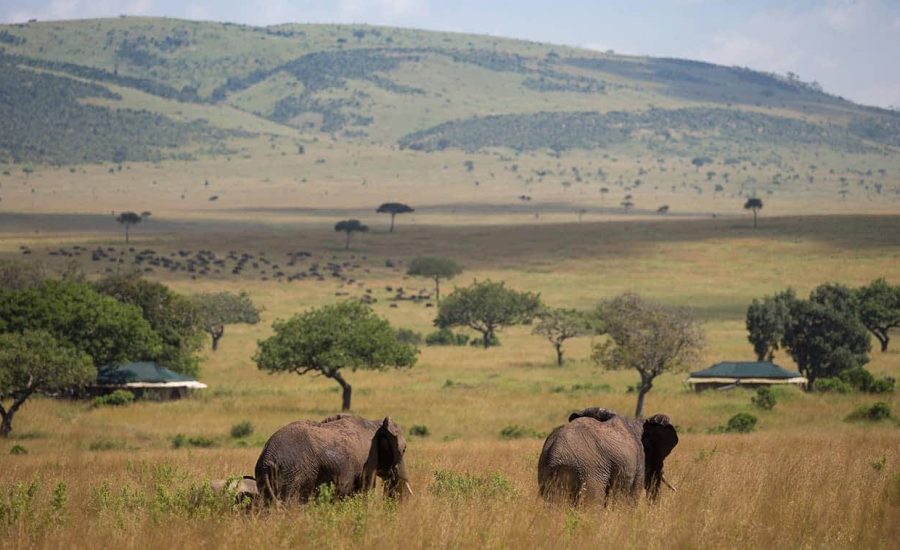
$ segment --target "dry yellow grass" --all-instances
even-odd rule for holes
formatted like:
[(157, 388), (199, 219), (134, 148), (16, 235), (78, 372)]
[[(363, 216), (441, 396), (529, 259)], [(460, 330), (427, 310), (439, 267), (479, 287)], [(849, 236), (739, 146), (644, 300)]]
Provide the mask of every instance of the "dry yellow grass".
[[(337, 386), (326, 379), (259, 373), (250, 359), (257, 340), (268, 335), (272, 320), (336, 300), (336, 291), (358, 296), (370, 287), (378, 300), (374, 308), (396, 325), (429, 332), (435, 310), (406, 301), (391, 309), (385, 285), (429, 289), (427, 281), (404, 278), (402, 267), (385, 268), (385, 262), (427, 253), (457, 257), (468, 269), (455, 283), (490, 277), (520, 289), (539, 291), (550, 305), (586, 308), (621, 291), (633, 290), (666, 303), (695, 306), (707, 333), (706, 361), (753, 358), (742, 323), (749, 299), (793, 285), (802, 295), (824, 280), (858, 285), (880, 276), (900, 282), (900, 216), (878, 215), (767, 218), (756, 232), (737, 219), (640, 220), (573, 223), (515, 223), (517, 218), (491, 212), (483, 224), (440, 225), (400, 217), (396, 234), (379, 231), (358, 237), (349, 253), (327, 223), (289, 217), (263, 223), (242, 212), (229, 219), (164, 216), (134, 230), (135, 248), (246, 250), (280, 258), (289, 250), (310, 250), (314, 261), (349, 261), (361, 265), (351, 274), (366, 287), (334, 280), (285, 283), (229, 274), (192, 280), (183, 274), (153, 273), (181, 292), (246, 289), (266, 309), (261, 325), (228, 327), (219, 352), (206, 352), (202, 378), (211, 387), (194, 399), (165, 403), (142, 402), (125, 408), (90, 408), (86, 403), (33, 399), (19, 413), (12, 439), (0, 442), (0, 507), (9, 502), (18, 484), (40, 483), (33, 505), (14, 520), (0, 516), (0, 535), (17, 547), (237, 547), (246, 545), (336, 547), (736, 547), (893, 547), (900, 536), (900, 432), (895, 424), (867, 425), (843, 421), (852, 409), (881, 399), (900, 412), (897, 396), (813, 395), (785, 388), (773, 412), (755, 411), (748, 391), (693, 393), (682, 385), (683, 373), (662, 376), (648, 397), (647, 413), (667, 412), (680, 430), (681, 442), (667, 463), (667, 474), (679, 492), (664, 491), (659, 504), (577, 510), (545, 506), (536, 496), (536, 465), (542, 438), (503, 440), (499, 431), (514, 424), (541, 434), (562, 423), (571, 409), (602, 405), (630, 414), (635, 398), (625, 390), (637, 380), (631, 372), (604, 373), (588, 362), (590, 338), (575, 339), (566, 349), (571, 360), (563, 369), (553, 366), (553, 349), (523, 326), (501, 332), (499, 349), (424, 348), (418, 366), (406, 371), (346, 374), (354, 389), (354, 412), (369, 417), (391, 415), (405, 427), (424, 424), (432, 434), (426, 438), (409, 437), (409, 460), (416, 497), (398, 508), (374, 497), (250, 515), (230, 510), (221, 500), (191, 507), (184, 495), (205, 479), (251, 473), (261, 444), (276, 428), (298, 418), (322, 418), (339, 407)], [(104, 217), (7, 216), (3, 216), (0, 255), (12, 257), (20, 245), (32, 246), (33, 256), (56, 266), (63, 260), (46, 250), (73, 245), (122, 247), (120, 231)], [(449, 497), (434, 481), (437, 470), (482, 477), (468, 498)], [(709, 433), (742, 410), (759, 416), (758, 432), (743, 435)], [(873, 354), (869, 369), (878, 375), (900, 376), (900, 350)], [(177, 433), (214, 439), (213, 449), (171, 448)], [(256, 432), (240, 444), (228, 436), (230, 426), (250, 419)], [(65, 483), (66, 499), (53, 496), (59, 482)], [(14, 444), (27, 448), (28, 455), (8, 454)], [(588, 390), (571, 390), (575, 384), (594, 384)], [(780, 354), (777, 362), (791, 367), (790, 359)]]

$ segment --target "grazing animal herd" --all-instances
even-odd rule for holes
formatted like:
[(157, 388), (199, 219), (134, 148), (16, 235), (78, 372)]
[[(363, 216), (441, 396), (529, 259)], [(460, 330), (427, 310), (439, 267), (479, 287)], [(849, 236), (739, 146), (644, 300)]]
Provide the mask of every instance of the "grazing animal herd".
[[(255, 477), (211, 481), (212, 491), (234, 493), (237, 501), (263, 504), (305, 502), (315, 498), (322, 486), (331, 485), (335, 497), (342, 498), (374, 489), (377, 478), (381, 478), (385, 497), (403, 499), (413, 494), (405, 458), (407, 444), (400, 428), (390, 417), (375, 421), (347, 414), (339, 414), (320, 421), (304, 420), (293, 422), (276, 431), (266, 443), (255, 466)], [(666, 415), (658, 414), (645, 419), (624, 417), (605, 408), (588, 408), (571, 414), (567, 423), (553, 430), (544, 443), (537, 469), (540, 496), (549, 501), (566, 502), (574, 506), (591, 503), (607, 504), (611, 498), (622, 497), (633, 502), (639, 498), (642, 486), (651, 500), (657, 498), (661, 482), (672, 488), (663, 477), (664, 461), (678, 443), (678, 434)]]

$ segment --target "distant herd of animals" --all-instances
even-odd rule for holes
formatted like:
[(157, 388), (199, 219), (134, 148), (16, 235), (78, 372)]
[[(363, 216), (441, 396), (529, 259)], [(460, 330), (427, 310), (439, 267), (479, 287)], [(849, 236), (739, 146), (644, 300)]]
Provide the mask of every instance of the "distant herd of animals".
[[(316, 497), (323, 486), (331, 485), (334, 498), (343, 498), (373, 490), (377, 479), (381, 479), (385, 498), (402, 500), (413, 495), (406, 459), (407, 445), (401, 429), (389, 416), (378, 422), (347, 414), (339, 414), (320, 421), (304, 420), (293, 422), (276, 431), (267, 441), (256, 463), (254, 475), (236, 479), (210, 481), (213, 492), (235, 494), (236, 502), (256, 506), (266, 506), (285, 503), (305, 503)], [(546, 438), (537, 466), (538, 493), (546, 500), (575, 506), (592, 503), (607, 504), (615, 497), (637, 502), (643, 490), (649, 499), (656, 500), (662, 483), (673, 489), (663, 477), (664, 461), (678, 443), (678, 434), (666, 415), (658, 414), (645, 419), (624, 417), (606, 408), (589, 408), (571, 413), (567, 423), (554, 429)]]

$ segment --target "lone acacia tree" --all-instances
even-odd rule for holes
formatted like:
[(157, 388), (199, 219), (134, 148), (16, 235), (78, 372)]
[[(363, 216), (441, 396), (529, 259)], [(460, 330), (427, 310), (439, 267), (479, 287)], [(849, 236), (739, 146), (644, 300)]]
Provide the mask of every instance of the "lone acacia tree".
[(553, 345), (556, 352), (557, 365), (562, 366), (564, 361), (563, 344), (568, 339), (589, 334), (592, 326), (583, 313), (569, 309), (545, 309), (538, 314), (539, 321), (533, 330), (533, 334), (544, 336)]
[(457, 289), (447, 297), (441, 305), (434, 324), (440, 328), (450, 328), (456, 326), (465, 326), (482, 334), (483, 348), (488, 348), (495, 337), (496, 331), (505, 326), (529, 323), (537, 314), (541, 306), (539, 293), (521, 292), (506, 288), (504, 283), (488, 281), (476, 282), (469, 287)]
[(602, 303), (599, 308), (600, 332), (607, 334), (609, 340), (594, 345), (592, 359), (602, 368), (611, 370), (634, 369), (638, 371), (640, 378), (635, 416), (641, 417), (646, 394), (652, 389), (654, 378), (666, 372), (677, 372), (687, 369), (699, 359), (703, 346), (703, 334), (698, 324), (686, 311), (666, 308), (660, 305), (645, 301), (635, 294), (627, 293)]
[(136, 225), (144, 219), (140, 215), (132, 211), (121, 212), (116, 218), (116, 221), (125, 227), (126, 244), (129, 244), (129, 233), (130, 227)]
[(393, 232), (394, 228), (395, 218), (398, 214), (410, 213), (414, 212), (414, 209), (406, 204), (394, 202), (382, 203), (376, 210), (376, 213), (388, 213), (391, 217), (390, 227), (389, 232)]
[[(97, 372), (89, 356), (70, 345), (61, 343), (51, 334), (45, 331), (27, 331), (23, 333), (12, 333), (0, 334), (0, 437), (8, 437), (12, 429), (13, 418), (25, 401), (36, 393), (54, 393), (79, 387), (96, 379)], [(9, 404), (4, 404), (4, 400), (12, 400)]]
[(890, 340), (889, 333), (891, 329), (900, 327), (900, 285), (891, 285), (883, 278), (879, 278), (864, 286), (854, 290), (860, 320), (863, 324), (876, 338), (879, 342), (881, 351), (886, 353)]
[(315, 373), (334, 380), (342, 387), (342, 410), (347, 412), (351, 408), (352, 386), (343, 378), (342, 369), (384, 370), (389, 367), (411, 367), (416, 363), (418, 350), (414, 345), (399, 342), (395, 331), (386, 320), (376, 315), (367, 305), (354, 301), (348, 301), (315, 309), (296, 315), (290, 319), (276, 321), (273, 325), (274, 335), (258, 344), (254, 359), (259, 369), (271, 372), (292, 372), (298, 374)]
[(194, 296), (194, 302), (199, 312), (201, 326), (211, 337), (213, 351), (217, 350), (219, 341), (224, 334), (224, 327), (228, 324), (257, 324), (260, 320), (260, 309), (254, 305), (249, 296), (244, 292), (237, 294), (224, 291), (223, 292), (199, 294)]
[(760, 198), (752, 197), (748, 198), (744, 205), (744, 209), (753, 211), (754, 228), (757, 228), (757, 212), (763, 208), (763, 202)]
[(437, 305), (440, 306), (440, 279), (451, 279), (462, 272), (462, 267), (451, 259), (436, 257), (417, 257), (410, 262), (407, 275), (427, 277), (434, 280), (436, 301)]
[(369, 231), (369, 228), (356, 219), (350, 219), (337, 222), (334, 228), (336, 232), (342, 232), (346, 233), (345, 250), (349, 250), (352, 234), (357, 232), (364, 233)]

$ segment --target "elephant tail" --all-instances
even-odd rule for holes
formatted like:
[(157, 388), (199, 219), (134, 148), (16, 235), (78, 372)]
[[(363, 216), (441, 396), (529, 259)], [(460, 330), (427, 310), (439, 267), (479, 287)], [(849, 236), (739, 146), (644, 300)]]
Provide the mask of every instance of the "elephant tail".
[(278, 500), (279, 490), (278, 477), (278, 466), (269, 462), (262, 464), (257, 464), (255, 473), (258, 496), (264, 504), (269, 504)]
[(541, 476), (539, 483), (541, 496), (546, 500), (554, 502), (567, 502), (573, 506), (578, 504), (583, 487), (583, 482), (577, 470), (567, 465), (561, 465), (550, 468), (546, 475)]

